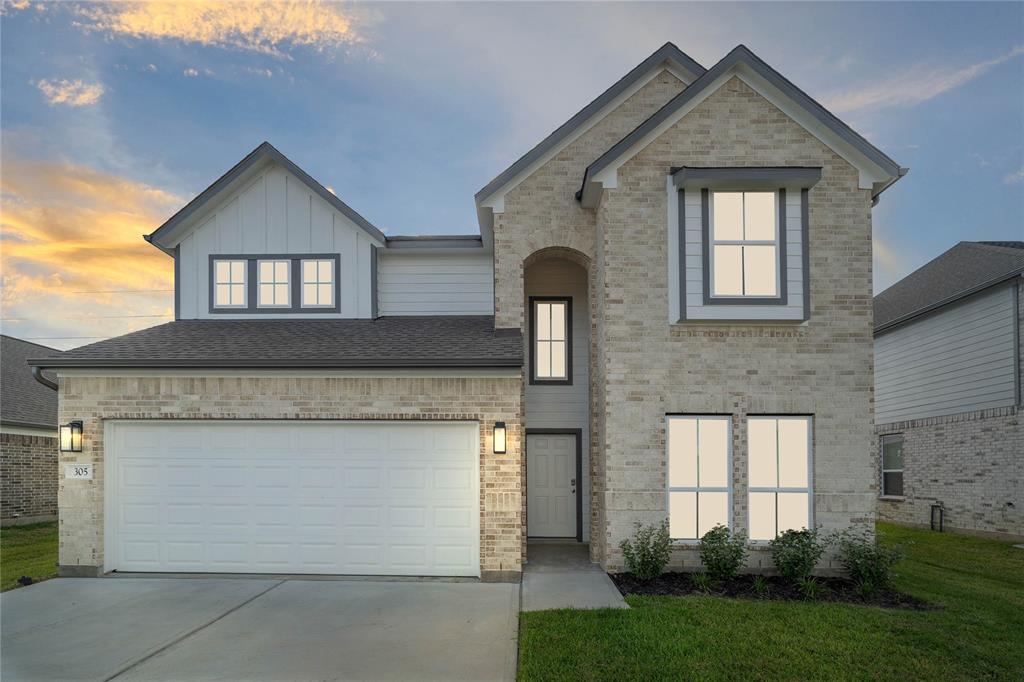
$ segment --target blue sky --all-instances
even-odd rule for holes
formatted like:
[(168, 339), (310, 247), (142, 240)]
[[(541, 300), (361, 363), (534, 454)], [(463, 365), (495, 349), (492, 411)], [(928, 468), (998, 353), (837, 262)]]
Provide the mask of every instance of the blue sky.
[(178, 6), (52, 4), (39, 7), (20, 0), (3, 7), (0, 104), (4, 210), (4, 331), (63, 348), (164, 321), (169, 313), (169, 260), (139, 240), (263, 140), (268, 140), (388, 234), (476, 233), (473, 193), (655, 49), (669, 39), (708, 68), (742, 42), (912, 172), (885, 193), (874, 212), (877, 292), (961, 240), (1024, 239), (1024, 4), (1020, 3), (478, 4), (390, 3), (275, 6), (234, 4)]

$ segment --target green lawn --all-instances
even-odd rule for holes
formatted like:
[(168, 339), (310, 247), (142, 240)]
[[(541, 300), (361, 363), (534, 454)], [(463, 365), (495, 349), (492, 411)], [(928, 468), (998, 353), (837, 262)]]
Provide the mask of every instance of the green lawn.
[(1024, 552), (1010, 543), (878, 524), (881, 542), (902, 545), (907, 557), (897, 568), (897, 588), (945, 608), (928, 611), (891, 610), (842, 604), (743, 601), (709, 597), (629, 597), (630, 610), (576, 611), (562, 610), (521, 614), (519, 674), (521, 679), (596, 679), (855, 680), (950, 680), (1009, 679), (1024, 680)]
[(17, 580), (22, 576), (28, 576), (37, 581), (56, 576), (58, 557), (58, 534), (56, 522), (50, 522), (8, 527), (0, 529), (0, 592), (19, 586)]

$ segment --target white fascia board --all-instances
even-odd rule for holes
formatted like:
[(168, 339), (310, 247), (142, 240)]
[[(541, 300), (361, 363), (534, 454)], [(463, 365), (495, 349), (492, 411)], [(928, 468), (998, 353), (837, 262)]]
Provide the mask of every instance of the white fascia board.
[[(314, 370), (276, 369), (241, 369), (237, 370), (225, 369), (151, 369), (147, 368), (129, 369), (61, 369), (55, 373), (60, 377), (179, 377), (202, 378), (229, 377), (291, 377), (314, 378), (318, 377), (391, 378), (422, 378), (427, 377), (450, 378), (513, 378), (522, 376), (521, 368), (512, 367), (508, 368), (450, 368), (423, 369), (409, 368), (383, 369), (335, 369)], [(5, 427), (3, 432), (11, 432)]]
[(8, 425), (0, 425), (0, 433), (4, 434), (55, 438), (59, 436), (58, 429), (51, 429), (27, 427)]

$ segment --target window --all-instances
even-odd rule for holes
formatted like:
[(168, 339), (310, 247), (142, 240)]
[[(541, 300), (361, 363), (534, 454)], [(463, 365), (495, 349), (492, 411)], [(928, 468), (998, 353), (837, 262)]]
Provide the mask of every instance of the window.
[(903, 479), (904, 462), (903, 451), (903, 434), (881, 436), (881, 462), (882, 484), (882, 496), (904, 496)]
[(668, 476), (668, 499), (670, 535), (673, 539), (696, 540), (717, 524), (730, 525), (731, 473), (731, 416), (668, 416), (666, 429)]
[(246, 285), (246, 262), (242, 260), (216, 260), (214, 264), (214, 306), (220, 308), (238, 307), (243, 308), (247, 306)]
[(811, 439), (811, 417), (749, 417), (748, 422), (749, 495), (749, 536), (751, 540), (771, 540), (785, 530), (811, 528), (810, 510), (812, 500), (810, 481)]
[(326, 259), (302, 260), (302, 307), (330, 307), (334, 305), (334, 260)]
[(755, 297), (770, 298), (779, 296), (779, 253), (776, 199), (776, 193), (767, 191), (747, 192), (730, 192), (716, 191), (712, 193), (710, 259), (711, 297)]
[(531, 364), (532, 368), (531, 383), (571, 383), (571, 299), (561, 298), (531, 298), (531, 333), (533, 337)]
[(290, 290), (289, 279), (290, 261), (284, 260), (260, 260), (258, 264), (258, 307), (290, 307)]

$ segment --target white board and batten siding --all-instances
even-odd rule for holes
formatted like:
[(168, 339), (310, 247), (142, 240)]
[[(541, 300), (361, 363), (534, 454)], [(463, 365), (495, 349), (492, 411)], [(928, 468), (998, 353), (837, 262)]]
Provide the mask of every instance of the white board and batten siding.
[(880, 334), (875, 339), (875, 424), (881, 424), (961, 413), (1014, 405), (1017, 399), (1018, 324), (1014, 292), (1015, 282), (987, 290), (901, 326)]
[(450, 315), (493, 315), (493, 263), (491, 253), (479, 248), (466, 253), (432, 253), (425, 251), (380, 252), (378, 256), (378, 296), (379, 314), (383, 316)]
[(372, 296), (371, 275), (372, 246), (379, 245), (369, 235), (298, 179), (279, 166), (271, 165), (246, 182), (244, 186), (228, 194), (200, 217), (198, 226), (179, 245), (179, 315), (181, 319), (267, 317), (242, 313), (209, 313), (209, 256), (220, 254), (241, 255), (338, 254), (340, 258), (340, 309), (338, 313), (302, 313), (288, 317), (325, 318), (369, 318), (372, 314)]

